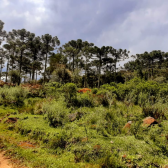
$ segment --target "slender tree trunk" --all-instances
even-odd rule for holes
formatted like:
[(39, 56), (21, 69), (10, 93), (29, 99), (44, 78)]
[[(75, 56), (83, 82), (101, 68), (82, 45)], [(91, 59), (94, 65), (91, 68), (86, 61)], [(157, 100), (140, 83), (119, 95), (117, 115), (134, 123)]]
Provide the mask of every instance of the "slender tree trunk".
[(30, 72), (30, 79), (31, 81), (32, 74), (30, 70), (29, 74)]
[(99, 69), (98, 80), (98, 88), (100, 88), (100, 81), (101, 69), (99, 65)]
[(44, 76), (44, 82), (42, 83), (45, 83), (46, 77), (46, 72), (47, 60), (47, 52), (46, 54), (45, 63)]
[(19, 75), (19, 80), (18, 85), (20, 85), (21, 81), (21, 73), (22, 63), (23, 51), (21, 51), (20, 60)]
[(13, 67), (14, 63), (15, 52), (13, 50), (13, 57), (11, 63), (12, 61), (12, 66), (11, 64), (12, 68), (12, 72), (13, 71)]
[(5, 83), (6, 81), (7, 83), (7, 78), (8, 74), (7, 76), (8, 70), (8, 62), (7, 62), (6, 75)]
[(37, 82), (37, 69), (36, 71), (36, 84)]
[[(34, 80), (35, 76), (35, 65), (33, 63), (32, 70), (32, 80)], [(37, 61), (36, 60), (35, 53), (33, 57), (33, 62)]]
[(86, 78), (87, 73), (86, 69), (87, 65), (87, 57), (86, 57), (85, 70), (85, 77), (84, 82), (84, 86), (86, 89), (86, 85), (87, 81), (86, 83), (87, 76)]
[(98, 82), (98, 88), (100, 88), (100, 82), (101, 70), (101, 60), (102, 62), (101, 57), (100, 55), (99, 65), (99, 69)]
[(32, 74), (32, 80), (34, 80), (35, 72), (34, 66), (33, 65)]
[(8, 59), (6, 71), (6, 80), (5, 81), (7, 82), (8, 75), (9, 65), (9, 57)]

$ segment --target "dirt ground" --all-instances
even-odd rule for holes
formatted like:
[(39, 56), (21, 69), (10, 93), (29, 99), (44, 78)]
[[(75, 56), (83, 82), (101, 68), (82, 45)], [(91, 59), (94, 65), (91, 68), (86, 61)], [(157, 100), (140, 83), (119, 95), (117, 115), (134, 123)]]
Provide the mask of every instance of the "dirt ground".
[(11, 160), (5, 156), (4, 157), (4, 152), (1, 152), (0, 155), (0, 168), (13, 168), (13, 167), (9, 161)]
[(27, 168), (24, 166), (20, 165), (19, 161), (17, 160), (15, 160), (4, 155), (5, 154), (4, 150), (3, 152), (0, 152), (0, 168)]

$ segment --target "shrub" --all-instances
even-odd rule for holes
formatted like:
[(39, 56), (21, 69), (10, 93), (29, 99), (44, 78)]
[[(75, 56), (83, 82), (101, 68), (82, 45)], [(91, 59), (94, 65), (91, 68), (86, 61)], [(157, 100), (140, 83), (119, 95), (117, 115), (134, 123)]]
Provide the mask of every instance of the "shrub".
[(63, 92), (64, 90), (66, 100), (71, 101), (72, 98), (75, 97), (76, 97), (77, 91), (77, 86), (73, 83), (68, 83), (64, 85), (63, 88)]
[(26, 98), (28, 94), (28, 90), (26, 89), (21, 88), (20, 86), (8, 88), (6, 85), (6, 87), (0, 88), (0, 103), (6, 105), (16, 105), (17, 107), (22, 106), (24, 105), (24, 101)]
[(148, 99), (148, 94), (146, 94), (142, 92), (141, 91), (138, 97), (138, 105), (141, 105), (139, 106), (144, 107)]
[(166, 82), (166, 78), (162, 76), (156, 78), (153, 80), (159, 83), (165, 83)]
[(64, 149), (66, 145), (66, 140), (67, 136), (65, 134), (61, 133), (61, 134), (55, 137), (51, 138), (50, 143), (49, 141), (49, 146), (51, 149), (55, 149), (60, 148)]
[(19, 83), (20, 79), (20, 75), (18, 70), (14, 70), (9, 72), (9, 76), (11, 77), (11, 82), (15, 84), (18, 83)]
[(64, 124), (68, 121), (68, 119), (67, 115), (69, 111), (68, 110), (66, 107), (66, 104), (65, 104), (63, 99), (60, 98), (57, 102), (53, 100), (51, 102), (47, 102), (43, 104), (43, 110), (46, 115), (46, 117), (50, 125), (54, 127), (60, 126)]
[(104, 89), (103, 89), (99, 91), (98, 91), (96, 95), (97, 95), (97, 97), (99, 104), (102, 104), (104, 106), (109, 106), (109, 101), (108, 96), (110, 96), (110, 92)]
[(93, 88), (92, 91), (93, 94), (97, 94), (98, 90), (98, 88)]
[(112, 153), (109, 151), (105, 151), (104, 153), (103, 151), (104, 157), (101, 158), (99, 162), (99, 164), (100, 164), (102, 168), (110, 168), (108, 167), (116, 168), (121, 167), (119, 168), (125, 167), (123, 163), (122, 164), (120, 157), (119, 159), (118, 153), (119, 152), (115, 151)]
[(143, 107), (142, 112), (145, 117), (151, 116), (152, 117), (156, 119), (162, 119), (160, 118), (165, 119), (166, 119), (166, 118), (163, 111), (157, 108), (153, 107)]
[(72, 99), (72, 104), (71, 105), (78, 107), (93, 107), (94, 106), (93, 99), (91, 95), (87, 93), (82, 93), (84, 94), (79, 94), (78, 93), (77, 98)]

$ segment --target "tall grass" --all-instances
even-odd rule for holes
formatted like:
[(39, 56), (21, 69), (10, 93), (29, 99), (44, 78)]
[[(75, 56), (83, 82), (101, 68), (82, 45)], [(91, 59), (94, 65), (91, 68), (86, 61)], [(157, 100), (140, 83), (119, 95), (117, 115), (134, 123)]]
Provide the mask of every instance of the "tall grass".
[(27, 89), (23, 89), (19, 86), (13, 87), (8, 88), (10, 87), (6, 86), (2, 88), (0, 88), (0, 104), (7, 105), (5, 106), (10, 105), (14, 105), (18, 107), (23, 105), (24, 104), (24, 100), (25, 100), (28, 94), (28, 90)]

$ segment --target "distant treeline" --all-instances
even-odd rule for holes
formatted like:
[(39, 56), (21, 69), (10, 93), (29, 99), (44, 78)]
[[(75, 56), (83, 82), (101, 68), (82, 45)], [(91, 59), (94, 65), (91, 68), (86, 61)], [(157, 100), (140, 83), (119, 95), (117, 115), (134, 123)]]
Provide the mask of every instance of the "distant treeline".
[[(168, 65), (168, 54), (161, 51), (146, 52), (143, 54), (138, 54), (134, 56), (135, 60), (129, 62), (124, 65), (124, 71), (118, 71), (117, 63), (129, 57), (129, 52), (125, 49), (116, 49), (111, 46), (106, 46), (98, 47), (87, 41), (82, 41), (82, 39), (72, 40), (59, 47), (60, 41), (58, 37), (47, 34), (43, 35), (40, 37), (24, 29), (18, 30), (13, 29), (12, 31), (6, 32), (3, 28), (4, 24), (0, 19), (0, 44), (4, 43), (0, 49), (0, 79), (5, 75), (5, 81), (20, 84), (22, 80), (26, 81), (37, 80), (38, 75), (42, 76), (39, 82), (43, 83), (50, 81), (54, 81), (62, 83), (72, 82), (76, 84), (80, 87), (100, 87), (102, 84), (114, 82), (124, 82), (129, 79), (136, 75), (146, 79), (150, 79), (162, 74), (162, 76), (167, 77), (165, 72)], [(2, 70), (6, 63), (6, 72), (2, 72)]]

